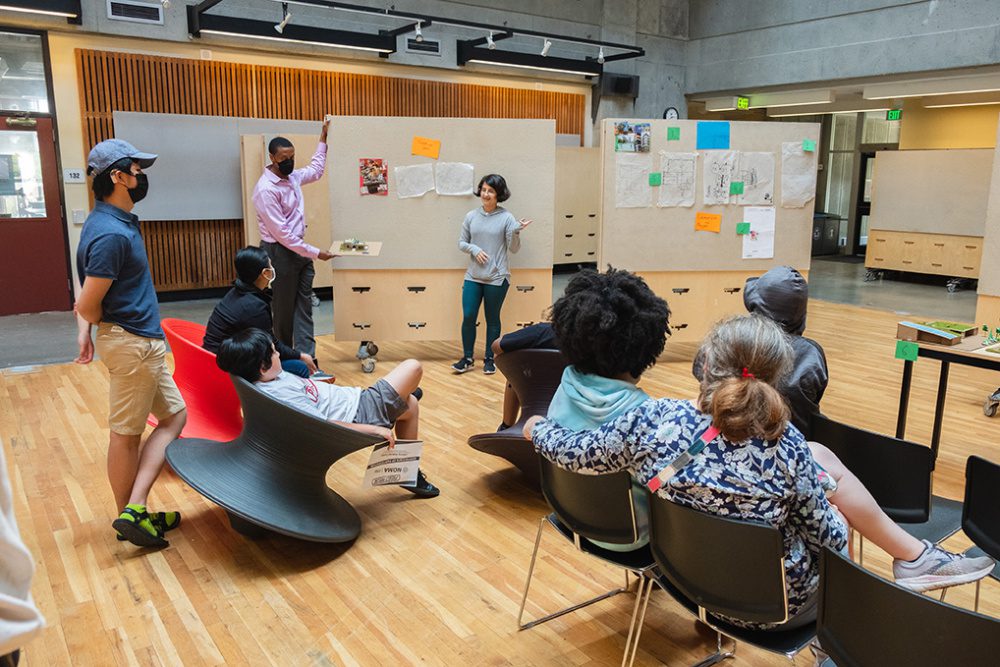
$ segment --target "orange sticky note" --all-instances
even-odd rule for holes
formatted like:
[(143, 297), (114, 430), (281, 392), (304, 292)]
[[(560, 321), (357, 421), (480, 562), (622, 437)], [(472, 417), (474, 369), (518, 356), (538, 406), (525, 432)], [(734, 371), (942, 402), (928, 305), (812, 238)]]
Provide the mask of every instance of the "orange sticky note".
[(422, 156), (438, 160), (441, 144), (440, 140), (433, 139), (415, 136), (412, 142), (411, 154), (415, 155)]
[(719, 214), (714, 214), (702, 212), (697, 212), (695, 220), (695, 231), (707, 231), (716, 233), (720, 233), (722, 216)]

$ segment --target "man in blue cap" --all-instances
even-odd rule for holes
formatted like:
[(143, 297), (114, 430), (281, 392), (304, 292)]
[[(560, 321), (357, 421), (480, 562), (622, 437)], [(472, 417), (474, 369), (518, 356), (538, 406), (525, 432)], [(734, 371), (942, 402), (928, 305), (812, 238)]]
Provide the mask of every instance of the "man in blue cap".
[[(162, 534), (178, 525), (181, 516), (176, 512), (147, 512), (147, 496), (162, 467), (167, 444), (179, 436), (186, 421), (185, 404), (165, 364), (165, 344), (156, 297), (138, 217), (131, 212), (135, 204), (145, 198), (149, 182), (142, 170), (152, 165), (158, 156), (141, 152), (124, 140), (112, 139), (97, 144), (89, 153), (87, 174), (91, 176), (96, 204), (83, 226), (76, 260), (82, 287), (75, 306), (79, 326), (77, 363), (86, 364), (94, 358), (95, 344), (91, 338), (91, 327), (97, 325), (96, 350), (109, 372), (110, 397), (108, 475), (120, 515), (113, 523), (119, 538), (144, 547), (162, 547), (168, 545)], [(141, 440), (150, 411), (158, 418), (158, 425), (142, 445)]]

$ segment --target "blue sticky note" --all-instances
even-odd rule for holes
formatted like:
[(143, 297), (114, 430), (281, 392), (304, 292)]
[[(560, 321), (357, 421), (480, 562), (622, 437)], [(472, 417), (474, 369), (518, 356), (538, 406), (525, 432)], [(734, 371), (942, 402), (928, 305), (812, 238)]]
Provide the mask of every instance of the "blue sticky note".
[(730, 147), (730, 123), (727, 121), (697, 121), (697, 128), (696, 149), (715, 149), (728, 150)]

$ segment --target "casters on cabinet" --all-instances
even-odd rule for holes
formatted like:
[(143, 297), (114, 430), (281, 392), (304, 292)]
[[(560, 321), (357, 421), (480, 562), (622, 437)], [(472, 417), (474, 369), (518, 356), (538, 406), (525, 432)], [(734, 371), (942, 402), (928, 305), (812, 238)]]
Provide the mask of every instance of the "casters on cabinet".
[(987, 397), (983, 406), (983, 413), (988, 417), (993, 417), (997, 414), (998, 406), (1000, 406), (1000, 387), (994, 393)]
[(361, 367), (364, 373), (373, 373), (376, 366), (378, 347), (373, 341), (361, 341), (356, 356), (361, 363)]

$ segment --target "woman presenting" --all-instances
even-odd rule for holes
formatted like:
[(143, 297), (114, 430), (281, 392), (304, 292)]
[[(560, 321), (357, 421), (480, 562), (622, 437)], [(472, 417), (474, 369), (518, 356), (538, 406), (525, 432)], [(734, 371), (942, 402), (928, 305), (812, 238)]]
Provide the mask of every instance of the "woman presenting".
[(520, 232), (533, 221), (526, 219), (518, 220), (506, 209), (497, 205), (511, 197), (504, 177), (491, 173), (481, 179), (476, 190), (483, 206), (470, 211), (465, 217), (458, 246), (460, 250), (470, 256), (469, 266), (465, 275), (462, 293), (463, 318), (462, 327), (463, 358), (451, 366), (456, 373), (463, 373), (474, 367), (473, 352), (476, 335), (476, 323), (480, 305), (484, 303), (486, 326), (485, 357), (483, 371), (486, 375), (496, 372), (491, 345), (501, 333), (500, 312), (508, 289), (510, 273), (507, 252), (516, 253), (520, 247)]

